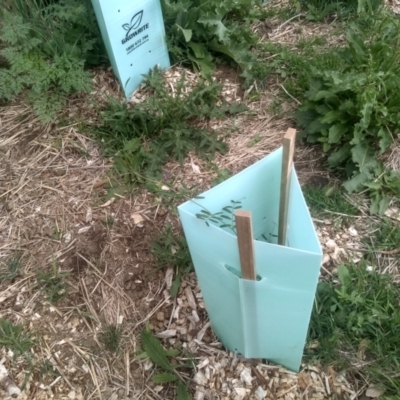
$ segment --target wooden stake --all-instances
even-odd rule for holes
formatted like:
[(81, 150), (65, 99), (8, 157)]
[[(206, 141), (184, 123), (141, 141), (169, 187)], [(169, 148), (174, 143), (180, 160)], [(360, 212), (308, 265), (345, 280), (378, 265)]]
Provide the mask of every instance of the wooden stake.
[(240, 258), (241, 267), (242, 273), (242, 278), (250, 280), (256, 280), (256, 274), (254, 258), (253, 240), (252, 225), (251, 216), (251, 212), (242, 210), (238, 210), (235, 212), (236, 226), (237, 234)]
[(291, 174), (294, 154), (296, 130), (291, 128), (289, 128), (284, 136), (283, 141), (282, 171), (281, 182), (280, 202), (279, 209), (278, 244), (282, 245), (286, 245), (287, 223), (288, 209), (290, 190)]

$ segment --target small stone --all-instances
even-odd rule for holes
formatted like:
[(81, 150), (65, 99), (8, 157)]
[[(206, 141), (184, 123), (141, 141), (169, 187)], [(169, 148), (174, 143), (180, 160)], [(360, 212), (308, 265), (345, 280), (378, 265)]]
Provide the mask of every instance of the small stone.
[(358, 233), (356, 229), (352, 226), (351, 225), (348, 229), (349, 234), (354, 237), (359, 235), (358, 234)]
[(329, 249), (333, 249), (337, 247), (337, 246), (334, 240), (330, 239), (326, 242), (326, 247), (331, 248)]
[(160, 321), (164, 321), (165, 319), (164, 313), (160, 311), (160, 312), (157, 313), (157, 320)]
[(264, 390), (260, 385), (255, 392), (255, 397), (257, 400), (261, 400), (265, 399), (266, 396), (268, 391)]
[(70, 391), (67, 396), (69, 399), (74, 400), (76, 399), (76, 393), (73, 389), (73, 391)]

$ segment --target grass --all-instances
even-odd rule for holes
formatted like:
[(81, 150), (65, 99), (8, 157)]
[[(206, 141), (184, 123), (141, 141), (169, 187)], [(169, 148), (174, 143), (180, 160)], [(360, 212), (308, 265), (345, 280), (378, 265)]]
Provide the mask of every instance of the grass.
[[(270, 42), (260, 43), (257, 48), (258, 56), (258, 61), (253, 67), (253, 73), (259, 86), (266, 87), (269, 78), (273, 77), (277, 77), (280, 83), (290, 95), (301, 101), (303, 98), (308, 87), (313, 68), (320, 69), (328, 69), (337, 65), (338, 60), (331, 48), (327, 52), (326, 45), (326, 39), (320, 36), (317, 36), (310, 39), (301, 38), (294, 49), (292, 45)], [(282, 88), (282, 96), (288, 97)]]
[(105, 349), (111, 352), (116, 353), (120, 348), (122, 340), (122, 329), (121, 325), (106, 324), (104, 327), (102, 332), (100, 336), (100, 341), (103, 345)]
[(400, 225), (398, 221), (392, 221), (391, 219), (384, 217), (378, 226), (375, 225), (375, 229), (373, 229), (373, 234), (370, 234), (368, 238), (364, 238), (363, 242), (372, 252), (381, 251), (391, 251), (400, 249)]
[(23, 264), (21, 255), (19, 252), (15, 252), (10, 260), (1, 263), (0, 272), (0, 283), (6, 281), (11, 281), (20, 275), (20, 270)]
[(317, 359), (326, 365), (334, 365), (341, 369), (351, 370), (367, 383), (372, 383), (385, 390), (385, 395), (395, 395), (400, 393), (400, 348), (397, 343), (400, 333), (400, 309), (399, 304), (400, 294), (399, 289), (393, 282), (390, 276), (368, 271), (365, 263), (356, 266), (351, 264), (338, 266), (339, 283), (336, 279), (319, 284), (309, 330), (307, 356), (308, 361)]
[(11, 321), (1, 318), (0, 319), (0, 346), (8, 349), (12, 351), (15, 356), (23, 355), (29, 353), (34, 344), (32, 336), (29, 334), (24, 332), (24, 327), (21, 325), (14, 325)]
[(51, 271), (45, 272), (36, 269), (37, 280), (38, 284), (43, 291), (47, 296), (49, 303), (55, 303), (59, 301), (66, 296), (67, 292), (66, 290), (65, 279), (70, 273), (60, 273), (57, 265), (53, 259), (53, 267)]
[(316, 216), (327, 215), (333, 212), (353, 216), (358, 215), (358, 209), (346, 200), (341, 190), (335, 187), (325, 186), (315, 186), (310, 184), (304, 186), (302, 189), (306, 202), (310, 209), (312, 214)]

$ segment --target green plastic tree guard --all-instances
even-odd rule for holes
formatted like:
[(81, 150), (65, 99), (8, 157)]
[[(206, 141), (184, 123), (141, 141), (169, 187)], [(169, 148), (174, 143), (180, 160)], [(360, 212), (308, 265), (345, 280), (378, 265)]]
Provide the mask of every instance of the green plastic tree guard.
[[(278, 227), (282, 147), (256, 163), (222, 183), (178, 207), (180, 217), (212, 327), (218, 338), (228, 350), (241, 354), (247, 358), (261, 358), (274, 362), (294, 371), (298, 371), (300, 367), (322, 259), (322, 252), (294, 167), (290, 185), (287, 238), (286, 246), (276, 245)], [(213, 213), (221, 212), (224, 207), (232, 205), (231, 200), (241, 202), (242, 209), (252, 211), (255, 263), (259, 279), (254, 281), (242, 279), (237, 238), (228, 228), (221, 228), (196, 217), (202, 211), (200, 205)]]
[(102, 35), (114, 72), (121, 84), (127, 99), (142, 82), (144, 75), (157, 65), (162, 69), (170, 67), (168, 51), (165, 36), (165, 32), (160, 0), (92, 0), (93, 6)]

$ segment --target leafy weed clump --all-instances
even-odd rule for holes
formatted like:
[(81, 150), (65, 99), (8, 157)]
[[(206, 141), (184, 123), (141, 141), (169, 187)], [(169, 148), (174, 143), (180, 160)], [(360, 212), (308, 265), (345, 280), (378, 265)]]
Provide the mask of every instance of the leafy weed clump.
[(114, 353), (118, 351), (121, 345), (122, 337), (122, 329), (121, 325), (117, 325), (109, 324), (110, 325), (105, 325), (105, 326), (100, 336), (100, 340), (101, 342), (107, 350)]
[(224, 152), (227, 148), (224, 142), (215, 131), (207, 128), (209, 121), (215, 118), (221, 118), (244, 111), (246, 107), (240, 104), (227, 104), (220, 95), (221, 85), (215, 82), (209, 83), (202, 81), (190, 91), (186, 89), (187, 82), (184, 73), (181, 78), (174, 94), (165, 85), (161, 72), (156, 69), (147, 76), (145, 82), (151, 93), (143, 103), (132, 105), (111, 99), (107, 107), (100, 116), (100, 124), (95, 130), (95, 135), (100, 139), (107, 155), (113, 157), (115, 170), (129, 182), (144, 183), (146, 179), (160, 177), (162, 173), (162, 166), (170, 158), (182, 161), (189, 151), (196, 151), (198, 155), (210, 157), (217, 151)]
[(363, 368), (359, 376), (385, 389), (385, 395), (397, 395), (400, 391), (400, 349), (398, 345), (398, 338), (400, 334), (400, 293), (398, 288), (392, 281), (390, 276), (371, 271), (363, 264), (359, 266), (349, 265), (340, 265), (338, 271), (340, 281), (323, 282), (319, 284), (309, 330), (307, 357), (311, 359), (316, 358), (327, 364), (333, 364), (341, 368), (352, 369)]
[(0, 35), (0, 55), (6, 62), (0, 65), (0, 101), (5, 102), (12, 100), (15, 96), (22, 95), (27, 102), (32, 105), (42, 122), (48, 122), (54, 119), (57, 114), (66, 103), (66, 97), (77, 92), (88, 92), (91, 87), (91, 75), (84, 69), (88, 65), (98, 64), (105, 60), (101, 39), (90, 2), (75, 0), (69, 1), (61, 0), (56, 3), (32, 0), (16, 0), (2, 5), (0, 11), (1, 22)]
[(165, 350), (158, 338), (153, 335), (147, 327), (141, 334), (142, 345), (143, 345), (145, 352), (140, 354), (138, 358), (148, 357), (162, 372), (154, 375), (152, 377), (153, 382), (160, 383), (177, 382), (176, 397), (177, 400), (187, 400), (191, 399), (187, 389), (187, 387), (182, 378), (178, 372), (178, 368), (188, 368), (193, 370), (193, 362), (191, 361), (181, 364), (173, 365), (170, 360), (170, 358), (176, 358), (181, 352), (179, 349)]
[(151, 252), (157, 261), (157, 269), (166, 268), (172, 266), (177, 267), (177, 272), (170, 291), (172, 297), (176, 297), (178, 293), (181, 281), (185, 275), (192, 271), (193, 267), (190, 255), (185, 237), (174, 234), (171, 225), (168, 225), (164, 230), (161, 235), (156, 238), (151, 245)]
[(47, 272), (40, 271), (39, 269), (36, 269), (37, 279), (39, 285), (41, 289), (45, 292), (50, 303), (55, 303), (59, 301), (64, 298), (67, 292), (66, 291), (65, 278), (69, 276), (69, 273), (60, 273), (55, 261), (53, 261), (53, 267), (51, 271)]
[(237, 0), (233, 2), (226, 0), (202, 1), (180, 0), (161, 0), (169, 50), (175, 61), (191, 64), (197, 70), (202, 71), (203, 75), (209, 79), (215, 66), (215, 55), (226, 57), (232, 61), (242, 69), (244, 75), (250, 80), (251, 74), (251, 66), (254, 58), (249, 50), (257, 41), (256, 36), (252, 34), (249, 28), (249, 22), (257, 16), (257, 7), (263, 3), (259, 0)]
[(398, 51), (400, 40), (400, 22), (394, 17), (383, 12), (375, 16), (351, 24), (347, 36), (347, 46), (335, 53), (341, 61), (341, 67), (328, 70), (314, 69), (305, 101), (295, 115), (298, 123), (302, 128), (300, 135), (310, 143), (321, 143), (323, 150), (329, 154), (328, 161), (330, 168), (344, 173), (348, 179), (343, 186), (350, 192), (365, 190), (369, 191), (372, 200), (370, 209), (372, 213), (384, 213), (393, 195), (400, 197), (400, 173), (385, 168), (379, 158), (391, 145), (400, 130), (400, 119), (398, 111), (400, 104), (400, 77), (398, 73), (400, 66), (400, 55)]
[(382, 3), (381, 0), (297, 0), (296, 3), (297, 7), (306, 11), (306, 19), (313, 21), (320, 21), (331, 17), (335, 17), (339, 19), (342, 19), (351, 17), (361, 13), (375, 11), (379, 6)]

